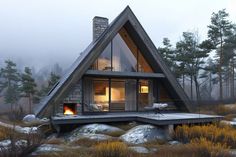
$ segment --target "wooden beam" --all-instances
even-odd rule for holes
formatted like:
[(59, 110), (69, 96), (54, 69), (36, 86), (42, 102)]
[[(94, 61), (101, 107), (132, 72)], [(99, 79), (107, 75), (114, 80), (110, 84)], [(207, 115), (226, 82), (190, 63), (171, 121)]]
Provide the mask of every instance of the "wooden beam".
[(149, 73), (133, 72), (121, 72), (111, 71), (107, 71), (91, 70), (86, 70), (88, 71), (84, 74), (87, 76), (96, 76), (96, 77), (100, 76), (104, 77), (105, 76), (109, 77), (126, 78), (165, 78), (164, 74), (160, 73)]

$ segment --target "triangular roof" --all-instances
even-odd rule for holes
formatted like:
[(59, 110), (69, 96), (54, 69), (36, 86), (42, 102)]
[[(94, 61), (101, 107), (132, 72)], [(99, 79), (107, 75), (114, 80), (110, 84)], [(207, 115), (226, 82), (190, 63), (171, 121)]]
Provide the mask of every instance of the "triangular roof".
[(68, 70), (67, 72), (58, 82), (51, 90), (48, 94), (34, 110), (36, 115), (40, 117), (44, 116), (45, 112), (53, 113), (54, 104), (58, 103), (62, 100), (62, 96), (69, 92), (70, 88), (74, 86), (77, 82), (98, 57), (102, 51), (114, 37), (122, 27), (126, 27), (133, 38), (138, 42), (140, 47), (146, 50), (145, 52), (148, 57), (149, 61), (151, 61), (154, 67), (159, 67), (165, 76), (165, 81), (163, 81), (170, 91), (174, 93), (178, 97), (178, 101), (177, 106), (179, 108), (183, 111), (193, 111), (193, 107), (190, 102), (188, 97), (182, 88), (165, 63), (163, 59), (157, 51), (155, 46), (132, 11), (128, 5), (121, 13), (118, 17), (113, 20), (113, 21), (97, 40), (91, 42), (91, 43), (80, 55), (77, 59)]

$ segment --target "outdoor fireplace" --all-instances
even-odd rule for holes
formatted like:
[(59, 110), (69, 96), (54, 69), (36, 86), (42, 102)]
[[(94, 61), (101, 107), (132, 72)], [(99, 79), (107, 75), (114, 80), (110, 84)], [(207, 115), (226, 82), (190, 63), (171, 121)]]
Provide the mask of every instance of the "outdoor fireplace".
[(76, 103), (64, 103), (63, 106), (63, 114), (66, 115), (75, 115), (76, 113)]

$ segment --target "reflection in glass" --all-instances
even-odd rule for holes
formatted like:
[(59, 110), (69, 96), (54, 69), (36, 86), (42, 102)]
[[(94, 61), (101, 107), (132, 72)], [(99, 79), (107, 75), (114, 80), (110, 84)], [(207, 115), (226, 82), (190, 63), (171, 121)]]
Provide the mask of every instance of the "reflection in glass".
[(150, 66), (140, 51), (137, 46), (129, 35), (125, 28), (121, 28), (119, 32), (108, 45), (104, 50), (99, 57), (95, 62), (92, 67), (93, 70), (110, 71), (131, 72), (153, 72)]
[(109, 109), (109, 83), (108, 79), (86, 78), (86, 81), (84, 81), (84, 111), (94, 112), (103, 111), (108, 111)]
[(125, 100), (125, 111), (136, 111), (137, 109), (137, 103), (136, 105), (137, 101), (137, 81), (134, 79), (126, 79), (125, 82), (125, 97), (126, 95)]
[[(132, 72), (136, 72), (137, 70), (137, 49), (135, 45), (133, 49), (129, 49), (132, 47), (127, 47), (129, 46), (125, 43), (128, 42), (128, 38), (125, 42), (120, 34), (118, 34), (114, 37), (113, 42), (113, 48), (112, 50), (113, 54), (112, 59), (113, 67), (113, 71), (119, 71)], [(130, 44), (132, 44), (131, 42)]]
[(112, 80), (111, 83), (111, 98), (110, 111), (125, 111), (125, 82), (122, 80)]
[(99, 57), (95, 62), (93, 65), (93, 68), (91, 69), (98, 70), (107, 71), (111, 71), (112, 67), (111, 66), (111, 43), (109, 43), (107, 47), (104, 50)]
[(145, 59), (141, 53), (142, 52), (138, 51), (138, 56), (139, 54), (138, 59), (138, 71), (141, 72), (147, 72), (152, 73), (153, 72), (151, 68), (148, 63), (147, 63)]

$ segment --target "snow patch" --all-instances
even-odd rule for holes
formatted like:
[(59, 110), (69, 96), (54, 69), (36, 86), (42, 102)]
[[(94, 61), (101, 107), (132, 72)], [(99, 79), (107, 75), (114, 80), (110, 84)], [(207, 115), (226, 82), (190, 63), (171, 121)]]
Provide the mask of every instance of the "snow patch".
[(43, 119), (38, 118), (33, 114), (29, 114), (25, 116), (22, 120), (23, 122), (28, 123), (36, 122), (41, 123), (49, 122), (49, 119), (47, 118), (41, 118)]
[(0, 147), (6, 147), (10, 146), (11, 142), (10, 140), (2, 140), (4, 141), (0, 141)]
[(168, 144), (173, 145), (178, 145), (182, 143), (178, 141), (177, 141), (169, 141)]
[(111, 126), (104, 124), (87, 124), (89, 125), (85, 125), (74, 130), (73, 132), (74, 134), (79, 133), (87, 133), (91, 134), (102, 133), (106, 134), (107, 133), (115, 132), (120, 131), (125, 131), (121, 129), (113, 126)]
[[(11, 140), (2, 140), (4, 141), (0, 141), (0, 150), (3, 149), (9, 149), (11, 146)], [(15, 145), (19, 147), (26, 147), (27, 145), (27, 141), (25, 140), (19, 140), (15, 142)]]
[(37, 121), (40, 119), (36, 118), (37, 117), (33, 114), (30, 114), (26, 115), (23, 119), (24, 122), (32, 122)]
[(63, 151), (63, 148), (57, 145), (49, 144), (44, 144), (40, 146), (35, 150), (37, 151), (34, 151), (31, 155), (35, 156), (38, 155), (43, 154), (47, 154), (49, 152), (58, 152)]
[(112, 138), (113, 137), (106, 135), (102, 134), (98, 134), (82, 133), (78, 133), (80, 134), (73, 135), (68, 138), (69, 141), (71, 142), (86, 138), (87, 139), (98, 141), (102, 141), (107, 140)]
[(28, 142), (25, 140), (19, 140), (15, 142), (15, 145), (20, 147), (24, 146), (22, 147), (26, 147)]
[(38, 129), (37, 127), (25, 127), (15, 126), (15, 130), (20, 133), (29, 134), (33, 133), (37, 133)]
[(2, 126), (8, 128), (13, 129), (19, 133), (29, 134), (32, 133), (37, 133), (38, 129), (37, 127), (23, 127), (16, 125), (15, 126), (13, 125), (1, 122), (0, 121), (0, 126)]

